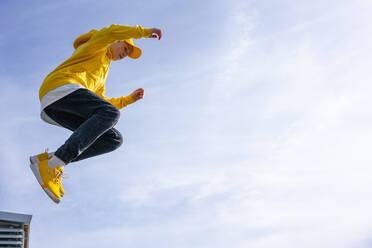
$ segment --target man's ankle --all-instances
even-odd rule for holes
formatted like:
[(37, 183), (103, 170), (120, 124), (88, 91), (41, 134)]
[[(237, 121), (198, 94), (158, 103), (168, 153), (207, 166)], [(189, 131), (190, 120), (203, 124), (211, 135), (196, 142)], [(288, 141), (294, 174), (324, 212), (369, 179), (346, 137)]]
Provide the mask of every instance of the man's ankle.
[(67, 165), (60, 159), (54, 155), (53, 155), (51, 159), (48, 162), (48, 166), (52, 168), (61, 167), (63, 167)]

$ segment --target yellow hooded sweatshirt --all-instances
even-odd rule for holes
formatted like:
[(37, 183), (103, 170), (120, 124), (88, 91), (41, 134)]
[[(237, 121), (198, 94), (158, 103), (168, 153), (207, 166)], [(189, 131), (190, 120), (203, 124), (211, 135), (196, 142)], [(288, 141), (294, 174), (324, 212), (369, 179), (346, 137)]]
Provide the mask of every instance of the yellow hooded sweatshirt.
[(100, 96), (115, 106), (120, 109), (134, 102), (131, 96), (115, 98), (107, 98), (105, 95), (105, 83), (112, 56), (109, 46), (115, 42), (133, 38), (138, 39), (144, 37), (148, 37), (152, 34), (151, 29), (145, 29), (138, 25), (133, 27), (113, 24), (98, 31), (94, 29), (88, 33), (80, 36), (75, 40), (74, 45), (76, 49), (70, 58), (65, 61), (49, 74), (44, 80), (39, 91), (39, 100), (50, 91), (67, 84), (72, 83), (78, 84)]

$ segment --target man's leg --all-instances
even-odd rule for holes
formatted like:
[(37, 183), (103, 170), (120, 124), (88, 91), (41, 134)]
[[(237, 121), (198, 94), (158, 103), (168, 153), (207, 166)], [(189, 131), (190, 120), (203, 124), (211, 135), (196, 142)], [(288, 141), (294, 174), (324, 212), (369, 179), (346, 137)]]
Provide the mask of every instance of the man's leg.
[(78, 157), (70, 162), (74, 162), (106, 153), (111, 152), (115, 150), (122, 145), (123, 141), (123, 140), (122, 136), (120, 132), (114, 128), (112, 128), (106, 132), (101, 136), (88, 148), (81, 153)]
[(62, 160), (65, 164), (101, 154), (111, 151), (115, 149), (122, 144), (122, 138), (120, 133), (112, 127), (118, 122), (120, 114), (119, 110), (111, 104), (92, 92), (86, 89), (79, 89), (45, 108), (44, 110), (46, 114), (60, 125), (73, 131), (73, 133), (59, 149), (53, 154), (57, 157)]

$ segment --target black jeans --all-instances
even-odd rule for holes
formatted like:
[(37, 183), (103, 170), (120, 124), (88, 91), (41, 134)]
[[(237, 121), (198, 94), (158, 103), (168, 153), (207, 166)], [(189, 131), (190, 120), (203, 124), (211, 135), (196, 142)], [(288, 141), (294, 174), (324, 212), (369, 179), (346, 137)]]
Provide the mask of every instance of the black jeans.
[(118, 122), (120, 115), (120, 111), (113, 105), (94, 93), (86, 89), (80, 89), (75, 91), (46, 107), (44, 110), (47, 115), (61, 126), (74, 132), (59, 149), (54, 154), (67, 164), (73, 162), (113, 151), (119, 147), (123, 142), (123, 138), (119, 131), (112, 127)]

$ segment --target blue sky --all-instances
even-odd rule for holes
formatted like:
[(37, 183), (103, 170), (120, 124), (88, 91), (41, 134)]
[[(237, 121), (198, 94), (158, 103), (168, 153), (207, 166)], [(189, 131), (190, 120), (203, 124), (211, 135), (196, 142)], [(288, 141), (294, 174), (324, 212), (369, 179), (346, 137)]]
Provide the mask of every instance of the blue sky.
[[(371, 167), (370, 144), (372, 139), (371, 118), (371, 70), (372, 34), (370, 30), (372, 3), (363, 0), (347, 1), (320, 0), (308, 1), (243, 0), (221, 1), (81, 1), (1, 1), (0, 6), (0, 86), (0, 107), (2, 136), (0, 140), (0, 210), (33, 214), (30, 247), (119, 247), (160, 247), (267, 248), (328, 247), (363, 248), (371, 246)], [(113, 153), (68, 165), (65, 170), (71, 178), (62, 182), (67, 194), (58, 206), (43, 193), (28, 167), (28, 156), (41, 152), (46, 148), (55, 151), (71, 133), (66, 130), (46, 124), (39, 117), (38, 91), (44, 77), (73, 53), (73, 39), (93, 28), (101, 28), (112, 23), (162, 28), (164, 35), (163, 40), (143, 39), (135, 41), (144, 51), (140, 60), (124, 60), (112, 63), (106, 83), (107, 96), (115, 97), (128, 94), (140, 87), (145, 88), (145, 98), (123, 110), (117, 127), (124, 136), (124, 145)]]

